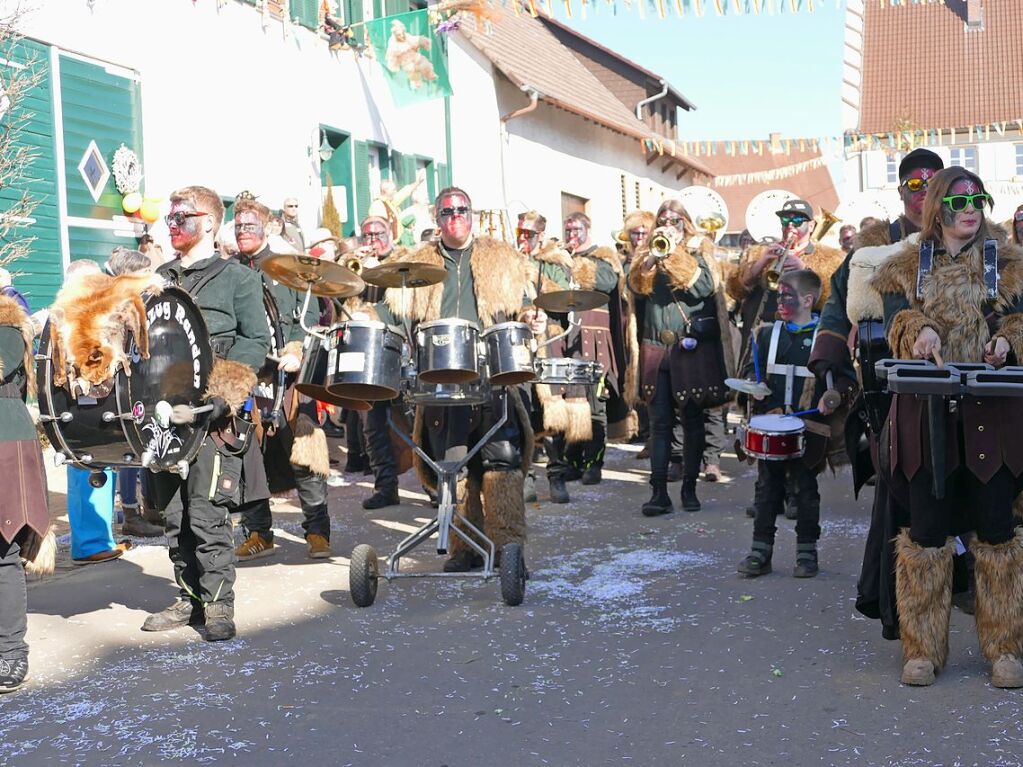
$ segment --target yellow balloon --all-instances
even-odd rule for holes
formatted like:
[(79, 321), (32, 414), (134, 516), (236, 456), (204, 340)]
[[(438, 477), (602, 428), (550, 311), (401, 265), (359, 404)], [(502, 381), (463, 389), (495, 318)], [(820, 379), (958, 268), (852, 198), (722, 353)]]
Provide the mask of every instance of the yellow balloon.
[(159, 206), (157, 201), (147, 199), (142, 202), (140, 209), (140, 214), (143, 220), (148, 223), (153, 223), (159, 219)]
[(129, 214), (132, 214), (139, 210), (143, 203), (143, 198), (141, 194), (137, 192), (133, 192), (124, 196), (122, 203), (122, 207), (125, 212)]

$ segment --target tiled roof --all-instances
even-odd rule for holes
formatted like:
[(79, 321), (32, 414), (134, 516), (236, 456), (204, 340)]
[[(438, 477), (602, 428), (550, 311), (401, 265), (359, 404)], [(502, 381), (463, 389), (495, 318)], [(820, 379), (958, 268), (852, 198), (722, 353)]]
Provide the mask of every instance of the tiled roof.
[(1023, 117), (1023, 90), (1018, 79), (1023, 69), (1023, 4), (1018, 0), (983, 0), (983, 29), (967, 31), (964, 16), (966, 3), (952, 0), (945, 2), (884, 9), (876, 1), (864, 4), (864, 41), (859, 132), (880, 133), (898, 130), (897, 122), (906, 118), (911, 124), (901, 129), (944, 129), (1005, 122), (1011, 125)]
[[(670, 155), (670, 142), (659, 136), (635, 116), (633, 112), (613, 95), (540, 20), (524, 12), (517, 15), (505, 8), (499, 20), (492, 24), (489, 33), (479, 30), (474, 23), (462, 24), (460, 32), (493, 63), (495, 67), (515, 85), (538, 90), (540, 100), (590, 120), (614, 131), (638, 139), (652, 139), (665, 144), (666, 155)], [(704, 175), (711, 174), (700, 162), (677, 155), (673, 159)]]
[[(713, 182), (709, 185), (724, 198), (728, 207), (729, 217), (729, 231), (741, 231), (745, 226), (745, 215), (747, 207), (755, 196), (768, 189), (784, 189), (810, 202), (816, 211), (823, 207), (834, 213), (839, 201), (832, 177), (826, 166), (822, 165), (795, 175), (768, 182), (753, 184), (741, 184), (717, 187)], [(788, 155), (782, 152), (773, 154), (767, 151), (762, 154), (726, 154), (726, 142), (717, 142), (716, 147), (717, 154), (702, 159), (716, 176), (760, 172), (796, 164), (821, 157), (820, 152), (808, 148), (801, 152), (794, 146)]]

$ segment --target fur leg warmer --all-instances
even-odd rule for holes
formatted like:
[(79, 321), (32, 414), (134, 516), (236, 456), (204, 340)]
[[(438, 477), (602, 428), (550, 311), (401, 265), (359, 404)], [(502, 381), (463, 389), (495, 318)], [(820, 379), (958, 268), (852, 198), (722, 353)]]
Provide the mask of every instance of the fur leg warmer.
[(493, 542), (497, 553), (507, 543), (525, 543), (526, 535), (525, 505), (523, 495), (523, 475), (515, 471), (489, 471), (484, 473), (482, 483), (482, 498), (485, 528), (484, 532)]
[(236, 415), (242, 408), (247, 400), (251, 395), (257, 381), (256, 374), (251, 367), (243, 363), (224, 359), (220, 359), (215, 362), (209, 378), (206, 392), (203, 398), (207, 401), (215, 397), (222, 397), (229, 407), (232, 415)]
[(329, 476), (329, 450), (325, 432), (316, 426), (310, 417), (302, 413), (298, 417), (293, 428), (293, 444), (290, 459), (292, 464), (306, 467), (319, 476), (325, 478)]
[(921, 546), (911, 540), (907, 529), (902, 529), (896, 538), (896, 597), (904, 663), (913, 660), (929, 660), (937, 671), (947, 661), (951, 604), (952, 574), (952, 558), (955, 550), (954, 539), (949, 538), (944, 546), (938, 548)]
[(975, 615), (980, 649), (987, 660), (993, 663), (1005, 654), (1023, 658), (1023, 528), (1016, 528), (1014, 537), (1005, 543), (993, 544), (977, 541), (970, 547), (976, 559), (975, 573), (976, 579), (976, 611)]
[(45, 536), (41, 536), (31, 530), (21, 545), (21, 554), (26, 574), (35, 576), (52, 575), (55, 570), (57, 547), (54, 529), (52, 525)]
[[(456, 487), (456, 511), (479, 529), (483, 530), (484, 516), (481, 498), (481, 488), (480, 481), (470, 476), (468, 479), (459, 480)], [(451, 533), (449, 537), (448, 554), (452, 556), (464, 549), (470, 548), (457, 534)], [(456, 517), (455, 525), (472, 535), (465, 527), (459, 524)]]

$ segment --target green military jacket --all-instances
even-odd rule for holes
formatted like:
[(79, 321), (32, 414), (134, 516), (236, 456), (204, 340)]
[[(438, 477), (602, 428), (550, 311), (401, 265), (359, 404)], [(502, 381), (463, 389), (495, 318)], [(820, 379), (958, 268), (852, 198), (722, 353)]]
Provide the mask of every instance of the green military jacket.
[(684, 336), (687, 328), (679, 304), (690, 319), (716, 316), (715, 292), (716, 288), (712, 272), (702, 254), (693, 253), (700, 268), (695, 281), (683, 290), (672, 284), (665, 274), (658, 272), (652, 286), (652, 291), (645, 294), (633, 289), (642, 305), (638, 310), (642, 317), (640, 331), (640, 342), (661, 346), (666, 345), (662, 337), (662, 331), (672, 331), (679, 337)]
[[(178, 258), (159, 267), (157, 272), (191, 294), (203, 315), (216, 357), (243, 363), (257, 372), (262, 366), (270, 347), (270, 332), (263, 307), (261, 279), (258, 274), (234, 261), (228, 261), (221, 266), (220, 254), (216, 253), (211, 257), (195, 263), (185, 269)], [(219, 269), (211, 279), (200, 285), (211, 269)]]

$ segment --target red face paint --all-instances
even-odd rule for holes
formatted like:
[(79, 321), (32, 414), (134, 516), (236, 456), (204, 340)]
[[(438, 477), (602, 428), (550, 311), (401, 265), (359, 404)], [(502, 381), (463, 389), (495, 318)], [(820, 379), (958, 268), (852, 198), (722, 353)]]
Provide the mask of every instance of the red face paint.
[[(201, 216), (191, 216), (183, 220), (180, 226), (171, 221), (168, 226), (172, 246), (177, 251), (186, 255), (196, 244), (202, 240), (202, 236), (205, 217)], [(179, 212), (187, 214), (197, 212), (193, 204), (188, 201), (179, 201), (172, 204), (168, 219), (173, 219), (175, 213)]]
[(915, 192), (906, 187), (905, 184), (909, 179), (920, 179), (928, 183), (935, 174), (935, 170), (928, 168), (917, 168), (911, 171), (909, 175), (900, 188), (900, 193), (907, 211), (913, 218), (919, 218), (922, 214), (924, 201), (926, 196), (927, 184), (925, 183), (922, 188)]
[(646, 239), (649, 233), (647, 228), (644, 226), (638, 226), (628, 232), (629, 241), (634, 250), (640, 246)]
[(373, 248), (375, 254), (378, 258), (387, 255), (392, 249), (392, 241), (389, 227), (382, 221), (372, 220), (365, 223), (362, 228), (362, 244)]
[(258, 215), (253, 211), (243, 211), (235, 215), (235, 237), (240, 253), (251, 256), (256, 254), (263, 248), (266, 237), (264, 228)]
[(566, 244), (569, 250), (573, 252), (577, 250), (585, 248), (589, 238), (588, 230), (584, 222), (577, 220), (571, 220), (566, 222), (564, 227)]
[(466, 246), (472, 232), (472, 212), (470, 203), (463, 194), (454, 193), (443, 196), (437, 205), (437, 223), (441, 233), (441, 239), (444, 245), (451, 248), (461, 248)]

